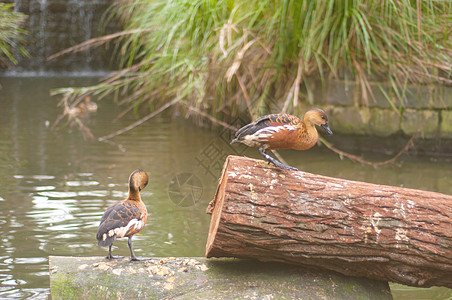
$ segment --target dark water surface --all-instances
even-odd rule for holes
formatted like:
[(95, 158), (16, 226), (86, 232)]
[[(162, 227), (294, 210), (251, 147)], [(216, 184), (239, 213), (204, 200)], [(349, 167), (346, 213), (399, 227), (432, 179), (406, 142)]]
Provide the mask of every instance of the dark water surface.
[[(186, 121), (164, 115), (159, 116), (131, 131), (112, 139), (113, 144), (84, 140), (76, 127), (52, 131), (49, 127), (55, 120), (60, 109), (56, 107), (57, 98), (49, 96), (49, 88), (86, 84), (95, 79), (47, 78), (0, 78), (0, 211), (0, 298), (28, 298), (45, 299), (49, 293), (48, 255), (103, 256), (108, 250), (97, 246), (95, 236), (102, 213), (109, 205), (126, 197), (128, 176), (134, 169), (141, 168), (150, 173), (150, 183), (141, 194), (150, 214), (147, 227), (133, 239), (136, 256), (203, 256), (209, 223), (205, 210), (215, 191), (217, 180), (225, 155), (237, 152), (258, 158), (257, 150), (237, 147), (232, 148), (228, 145), (229, 133), (196, 127)], [(429, 190), (452, 194), (452, 163), (447, 160), (405, 156), (400, 159), (401, 166), (386, 166), (376, 169), (339, 159), (337, 155), (323, 148), (316, 147), (306, 152), (288, 151), (280, 152), (290, 164), (306, 171), (336, 177)], [(107, 135), (137, 120), (132, 116), (112, 122), (119, 110), (109, 100), (102, 100), (96, 113), (86, 116), (85, 120), (96, 136)], [(397, 285), (391, 285), (395, 299), (452, 299), (452, 290), (443, 288), (419, 289)], [(115, 242), (114, 254), (129, 256), (126, 239)], [(366, 158), (380, 160), (388, 158), (365, 153)]]

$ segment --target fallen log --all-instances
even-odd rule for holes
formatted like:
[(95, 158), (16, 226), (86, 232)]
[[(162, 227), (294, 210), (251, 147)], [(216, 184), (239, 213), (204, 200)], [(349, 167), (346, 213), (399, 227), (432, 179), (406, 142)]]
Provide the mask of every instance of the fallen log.
[(353, 278), (331, 272), (311, 271), (298, 267), (275, 263), (261, 263), (254, 260), (220, 259), (210, 259), (195, 257), (154, 257), (144, 261), (131, 262), (129, 257), (109, 261), (102, 257), (73, 257), (49, 256), (49, 263), (51, 299), (248, 299), (298, 299), (302, 294), (304, 299), (323, 299), (327, 298), (343, 300), (354, 299), (392, 299), (389, 283), (361, 278)]
[(452, 196), (439, 193), (339, 179), (297, 171), (289, 171), (276, 168), (263, 161), (230, 155), (224, 165), (215, 197), (206, 211), (212, 214), (206, 249), (206, 257), (227, 257), (252, 258), (264, 261), (275, 261), (301, 265), (313, 266), (338, 272), (347, 275), (394, 282), (419, 287), (442, 286), (452, 288)]

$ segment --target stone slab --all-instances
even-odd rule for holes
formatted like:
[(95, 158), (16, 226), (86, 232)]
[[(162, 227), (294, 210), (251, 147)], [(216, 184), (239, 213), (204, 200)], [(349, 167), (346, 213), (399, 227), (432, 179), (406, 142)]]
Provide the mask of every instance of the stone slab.
[(265, 263), (252, 260), (232, 259), (208, 259), (200, 257), (183, 257), (175, 258), (169, 257), (155, 258), (145, 261), (131, 262), (129, 258), (125, 258), (109, 261), (102, 257), (72, 257), (50, 256), (49, 261), (51, 295), (53, 299), (244, 299), (392, 299), (388, 283), (360, 278), (349, 277), (330, 272), (311, 270), (289, 265), (276, 263)]

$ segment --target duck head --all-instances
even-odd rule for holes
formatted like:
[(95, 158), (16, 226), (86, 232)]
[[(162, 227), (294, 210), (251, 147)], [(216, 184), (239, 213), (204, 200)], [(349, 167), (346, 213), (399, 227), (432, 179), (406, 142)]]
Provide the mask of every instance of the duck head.
[(312, 109), (306, 112), (304, 116), (304, 123), (309, 122), (312, 124), (320, 126), (324, 128), (327, 133), (331, 135), (333, 133), (329, 127), (328, 122), (328, 117), (324, 111), (320, 109), (316, 108), (317, 109)]
[(138, 192), (145, 188), (148, 183), (149, 178), (145, 171), (144, 171), (140, 169), (133, 171), (130, 175), (129, 182), (129, 186), (130, 190), (135, 191), (139, 190), (138, 191)]

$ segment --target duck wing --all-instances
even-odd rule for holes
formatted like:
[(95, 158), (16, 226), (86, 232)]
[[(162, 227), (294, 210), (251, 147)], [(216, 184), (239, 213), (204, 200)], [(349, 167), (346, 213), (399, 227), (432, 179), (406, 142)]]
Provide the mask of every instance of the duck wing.
[(141, 207), (131, 201), (121, 201), (114, 204), (107, 209), (102, 217), (96, 237), (100, 246), (104, 246), (111, 245), (117, 238), (124, 237), (132, 231), (138, 232), (144, 227), (147, 215), (147, 211), (143, 211)]
[(235, 134), (236, 139), (232, 142), (239, 141), (244, 137), (248, 135), (252, 135), (258, 131), (264, 128), (272, 126), (281, 126), (289, 124), (294, 125), (300, 121), (299, 117), (283, 113), (281, 114), (271, 114), (263, 116), (257, 119), (251, 123), (244, 126), (238, 130)]

